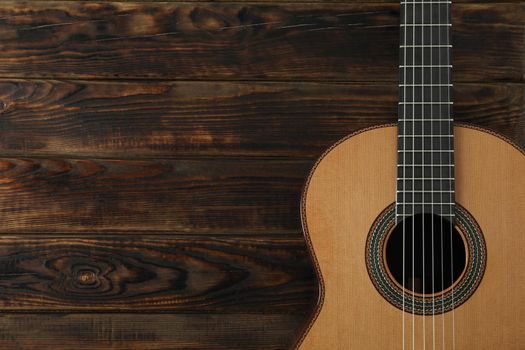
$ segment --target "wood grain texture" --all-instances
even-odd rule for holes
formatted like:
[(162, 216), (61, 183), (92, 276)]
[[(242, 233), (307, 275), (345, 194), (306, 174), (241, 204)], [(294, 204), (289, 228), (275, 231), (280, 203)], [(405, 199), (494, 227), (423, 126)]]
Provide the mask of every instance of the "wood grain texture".
[(83, 350), (105, 349), (124, 350), (163, 350), (172, 349), (229, 350), (233, 349), (254, 350), (268, 349), (277, 350), (289, 349), (296, 332), (304, 317), (300, 315), (266, 314), (209, 314), (205, 315), (187, 314), (165, 315), (153, 314), (81, 314), (17, 315), (1, 314), (0, 319), (0, 348), (12, 350), (38, 350), (45, 349), (68, 350), (74, 349)]
[[(229, 82), (161, 82), (157, 83), (36, 80), (0, 80), (0, 131), (0, 153), (13, 156), (48, 155), (125, 158), (144, 157), (213, 156), (276, 156), (317, 158), (324, 150), (341, 138), (361, 128), (376, 124), (395, 122), (397, 114), (398, 84), (279, 83)], [(525, 84), (481, 84), (457, 84), (454, 89), (456, 119), (493, 129), (525, 146)]]
[[(0, 12), (0, 50), (0, 77), (110, 78), (272, 80), (397, 81), (399, 3), (346, 4), (338, 3), (281, 4), (201, 3), (59, 2), (28, 2), (4, 2)], [(524, 4), (458, 4), (453, 8), (454, 76), (455, 81), (494, 81), (523, 82), (524, 34), (523, 20)]]
[(38, 158), (2, 158), (0, 164), (0, 233), (57, 233), (81, 232), (88, 234), (94, 232), (133, 231), (144, 234), (155, 232), (178, 233), (239, 233), (243, 234), (264, 233), (297, 233), (299, 229), (299, 205), (300, 191), (311, 162), (302, 160), (240, 159), (152, 160), (42, 159)]
[(304, 314), (311, 310), (315, 287), (314, 276), (304, 244), (300, 238), (290, 239), (263, 236), (247, 238), (233, 236), (200, 238), (195, 236), (169, 237), (144, 237), (128, 235), (90, 238), (68, 237), (23, 237), (3, 236), (0, 240), (0, 307), (1, 311), (60, 311), (65, 310), (127, 312), (161, 311), (206, 313), (210, 312), (233, 313), (287, 313)]
[[(359, 0), (332, 0), (328, 1), (321, 0), (309, 1), (307, 2), (314, 3), (338, 3), (342, 2), (347, 3), (375, 3), (392, 2), (392, 0), (375, 0), (371, 1)], [(181, 1), (179, 0), (121, 0), (118, 2), (125, 2), (138, 3), (142, 2), (147, 3), (161, 3), (172, 2), (176, 3)], [(256, 3), (269, 3), (278, 5), (282, 3), (304, 3), (307, 1), (301, 0), (260, 0)], [(454, 3), (501, 3), (501, 0), (455, 0)], [(183, 2), (196, 3), (209, 3), (211, 0), (187, 0)], [(510, 3), (521, 2), (521, 0), (506, 0), (505, 3)], [(249, 0), (240, 0), (234, 2), (243, 3), (253, 3)], [(233, 2), (230, 0), (213, 0), (213, 2)], [(46, 2), (50, 0), (31, 0), (34, 2)], [(79, 1), (77, 0), (61, 0), (64, 1)], [(100, 0), (110, 2), (113, 0)]]
[[(456, 201), (470, 212), (481, 228), (487, 247), (487, 266), (481, 283), (472, 297), (455, 310), (436, 317), (433, 324), (432, 317), (407, 314), (385, 300), (377, 291), (369, 277), (364, 256), (368, 232), (381, 212), (396, 200), (397, 125), (370, 130), (356, 135), (340, 143), (322, 158), (311, 175), (303, 202), (303, 218), (311, 245), (315, 252), (323, 282), (324, 300), (316, 321), (304, 341), (301, 350), (332, 349), (336, 350), (359, 349), (375, 350), (400, 347), (404, 334), (406, 347), (419, 349), (426, 348), (444, 348), (492, 350), (499, 348), (509, 350), (522, 349), (525, 341), (525, 306), (522, 301), (525, 290), (524, 250), (525, 242), (523, 231), (525, 224), (525, 154), (495, 135), (475, 129), (456, 126), (454, 130), (455, 157)], [(405, 313), (405, 333), (401, 329)]]

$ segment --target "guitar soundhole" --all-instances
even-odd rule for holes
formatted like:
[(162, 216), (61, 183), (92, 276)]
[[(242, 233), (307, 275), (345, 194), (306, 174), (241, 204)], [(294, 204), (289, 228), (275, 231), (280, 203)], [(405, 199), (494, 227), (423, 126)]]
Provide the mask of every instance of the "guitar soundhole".
[(408, 292), (419, 294), (435, 294), (443, 292), (451, 288), (460, 279), (464, 272), (467, 264), (467, 253), (463, 235), (446, 219), (434, 214), (417, 214), (398, 223), (387, 237), (384, 254), (385, 264), (392, 278)]
[(365, 254), (366, 267), (372, 283), (381, 295), (394, 306), (406, 312), (424, 315), (433, 315), (447, 312), (460, 306), (475, 292), (483, 277), (486, 265), (487, 251), (484, 238), (480, 228), (470, 213), (456, 202), (454, 228), (450, 226), (450, 221), (428, 214), (420, 214), (397, 223), (396, 218), (396, 206), (394, 202), (378, 216), (371, 227), (366, 241)]

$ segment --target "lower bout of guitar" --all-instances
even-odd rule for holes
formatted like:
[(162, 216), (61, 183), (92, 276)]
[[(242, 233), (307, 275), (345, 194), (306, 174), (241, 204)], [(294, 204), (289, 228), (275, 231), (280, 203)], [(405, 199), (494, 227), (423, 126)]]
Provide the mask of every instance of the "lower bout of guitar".
[(303, 225), (306, 239), (315, 264), (320, 284), (319, 304), (296, 344), (299, 349), (369, 350), (380, 349), (506, 349), (523, 349), (525, 344), (525, 155), (518, 148), (495, 134), (472, 127), (455, 126), (455, 171), (456, 201), (474, 217), (483, 233), (486, 246), (486, 265), (483, 277), (475, 292), (462, 304), (448, 312), (422, 315), (405, 312), (394, 306), (377, 291), (367, 270), (365, 250), (370, 229), (383, 210), (395, 201), (397, 152), (397, 128), (393, 125), (366, 130), (344, 139), (326, 152), (311, 173), (302, 201)]

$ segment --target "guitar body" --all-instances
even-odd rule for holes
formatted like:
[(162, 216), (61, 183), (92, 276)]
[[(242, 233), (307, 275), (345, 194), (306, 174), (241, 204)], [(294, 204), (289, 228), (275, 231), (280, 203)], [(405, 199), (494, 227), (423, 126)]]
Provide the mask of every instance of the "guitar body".
[(525, 154), (514, 145), (494, 134), (474, 127), (458, 126), (454, 128), (455, 155), (456, 201), (472, 215), (482, 232), (486, 246), (486, 265), (484, 273), (473, 294), (454, 310), (434, 315), (413, 315), (394, 306), (383, 297), (372, 282), (366, 264), (365, 253), (369, 231), (378, 217), (396, 199), (397, 126), (389, 125), (366, 130), (347, 137), (326, 152), (312, 171), (303, 196), (302, 214), (305, 236), (316, 267), (320, 285), (320, 295), (317, 308), (296, 347), (302, 350), (349, 350), (402, 349), (403, 328), (403, 313), (405, 326), (404, 339), (406, 349), (516, 350), (525, 348)]

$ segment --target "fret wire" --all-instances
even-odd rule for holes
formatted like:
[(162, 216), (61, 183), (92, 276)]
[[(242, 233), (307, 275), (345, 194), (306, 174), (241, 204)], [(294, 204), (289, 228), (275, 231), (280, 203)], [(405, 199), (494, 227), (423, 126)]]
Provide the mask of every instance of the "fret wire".
[(422, 24), (415, 23), (411, 24), (401, 24), (401, 27), (451, 27), (451, 24)]
[[(416, 153), (414, 152), (423, 153), (452, 153), (455, 151), (451, 150), (398, 150), (398, 152), (411, 153)], [(430, 163), (429, 166), (432, 166)]]
[(445, 102), (421, 102), (415, 101), (413, 102), (399, 102), (399, 104), (412, 104), (429, 105), (447, 104), (451, 105), (454, 103), (452, 102), (447, 101)]
[(454, 85), (452, 84), (400, 84), (397, 86), (402, 87), (440, 87), (451, 87)]
[(427, 180), (431, 181), (442, 180), (455, 180), (455, 178), (449, 178), (443, 177), (435, 178), (431, 177), (419, 178), (412, 178), (414, 177), (407, 178), (397, 177), (397, 180), (400, 181), (406, 181), (413, 180), (422, 181)]
[[(435, 66), (429, 65), (400, 65), (399, 68), (452, 68), (452, 65), (433, 65)], [(426, 86), (430, 87), (430, 84), (426, 84)]]
[(401, 5), (410, 4), (422, 5), (443, 4), (451, 4), (451, 1), (440, 1), (422, 2), (409, 2), (403, 1), (399, 3), (403, 4)]
[(399, 118), (403, 120), (403, 121), (416, 122), (427, 122), (444, 121), (453, 121), (453, 119), (438, 119), (440, 118), (432, 119), (417, 119), (403, 118)]
[[(437, 215), (442, 216), (453, 216), (451, 217), (455, 216), (455, 213), (440, 213)], [(408, 214), (398, 213), (395, 215), (400, 216), (413, 216), (413, 214)]]
[(431, 45), (408, 45), (404, 44), (406, 45), (400, 45), (400, 48), (452, 48), (452, 45)]
[(432, 205), (436, 204), (447, 205), (455, 205), (455, 203), (451, 202), (440, 202), (442, 203), (434, 202), (398, 202), (398, 204), (405, 204), (422, 205)]
[(431, 169), (439, 167), (453, 167), (456, 165), (454, 164), (430, 164), (426, 165), (420, 164), (397, 164), (398, 167), (407, 167), (409, 171), (410, 170), (414, 167), (426, 167), (427, 169)]
[[(423, 194), (435, 192), (436, 193), (452, 193), (455, 191), (453, 190), (410, 190), (411, 193), (425, 193)], [(397, 191), (395, 192), (405, 194), (408, 192), (406, 191)]]
[(408, 134), (406, 135), (398, 135), (398, 138), (407, 137), (441, 137), (453, 138), (455, 136), (453, 135), (418, 135)]

